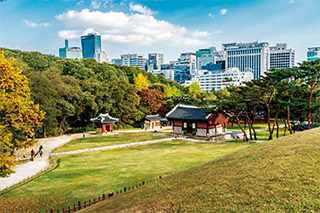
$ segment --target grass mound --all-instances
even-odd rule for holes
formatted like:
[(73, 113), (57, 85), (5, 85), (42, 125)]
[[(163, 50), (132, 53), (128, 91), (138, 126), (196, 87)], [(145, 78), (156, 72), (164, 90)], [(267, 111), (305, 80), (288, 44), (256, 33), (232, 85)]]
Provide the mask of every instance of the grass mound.
[(158, 181), (149, 184), (143, 187), (114, 197), (84, 210), (86, 212), (169, 212), (173, 211), (184, 212), (297, 212), (320, 212), (320, 128), (298, 133), (259, 145), (250, 147), (222, 157), (209, 163), (180, 172)]

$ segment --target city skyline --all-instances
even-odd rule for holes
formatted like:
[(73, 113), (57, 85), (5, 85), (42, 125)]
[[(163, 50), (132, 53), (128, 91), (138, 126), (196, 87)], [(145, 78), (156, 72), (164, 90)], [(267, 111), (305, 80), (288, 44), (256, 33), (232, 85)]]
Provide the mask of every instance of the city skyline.
[(238, 42), (248, 43), (253, 41), (268, 42), (272, 47), (279, 43), (287, 43), (289, 48), (296, 50), (296, 63), (307, 59), (307, 51), (309, 47), (320, 46), (320, 2), (316, 0), (246, 1), (181, 1), (177, 0), (171, 1), (165, 0), (161, 1), (101, 1), (97, 0), (91, 1), (74, 0), (64, 1), (6, 1), (0, 2), (0, 14), (1, 19), (0, 26), (0, 46), (15, 49), (20, 49), (26, 51), (37, 51), (47, 54), (59, 55), (59, 48), (63, 46), (64, 39), (68, 39), (70, 47), (81, 47), (80, 37), (90, 32), (97, 32), (101, 34), (102, 44), (102, 51), (106, 52), (109, 60), (119, 58), (121, 54), (134, 53), (143, 54), (145, 58), (151, 53), (162, 53), (166, 63), (177, 59), (182, 52), (194, 52), (199, 49), (214, 46), (220, 51), (223, 43)]

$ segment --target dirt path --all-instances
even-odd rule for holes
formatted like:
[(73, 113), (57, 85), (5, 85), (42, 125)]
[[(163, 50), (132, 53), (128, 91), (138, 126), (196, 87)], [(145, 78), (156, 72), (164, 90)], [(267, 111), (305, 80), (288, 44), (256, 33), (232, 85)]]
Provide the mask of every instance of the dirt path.
[(68, 142), (76, 138), (82, 137), (82, 133), (78, 134), (75, 134), (68, 136), (65, 135), (63, 136), (47, 138), (43, 139), (39, 139), (39, 142), (34, 146), (29, 149), (22, 151), (26, 153), (26, 157), (30, 159), (30, 152), (33, 148), (36, 153), (39, 149), (41, 144), (44, 148), (42, 158), (39, 154), (36, 156), (34, 161), (29, 161), (25, 163), (18, 165), (12, 169), (17, 172), (13, 174), (7, 178), (0, 178), (0, 191), (8, 187), (18, 183), (30, 177), (35, 175), (45, 169), (48, 165), (48, 161), (49, 155), (53, 149), (63, 145)]

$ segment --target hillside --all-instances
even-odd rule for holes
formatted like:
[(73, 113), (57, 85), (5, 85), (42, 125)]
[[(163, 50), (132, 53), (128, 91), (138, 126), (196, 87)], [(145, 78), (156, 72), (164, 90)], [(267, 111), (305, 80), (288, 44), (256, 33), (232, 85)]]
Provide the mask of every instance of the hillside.
[(318, 212), (320, 208), (320, 128), (285, 137), (256, 146), (251, 147), (210, 162), (206, 164), (169, 176), (140, 188), (114, 197), (84, 210), (84, 212), (169, 212), (173, 211), (184, 212), (205, 212), (209, 211), (222, 212)]

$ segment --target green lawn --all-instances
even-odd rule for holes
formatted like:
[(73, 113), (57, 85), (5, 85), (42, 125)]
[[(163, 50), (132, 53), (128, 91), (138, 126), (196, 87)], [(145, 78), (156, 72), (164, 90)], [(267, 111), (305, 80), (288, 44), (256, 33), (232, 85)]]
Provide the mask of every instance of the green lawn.
[(119, 195), (88, 208), (83, 212), (320, 212), (320, 140), (320, 128), (318, 128), (277, 139), (241, 150), (204, 164), (172, 175), (132, 191)]
[(71, 205), (79, 200), (84, 201), (100, 196), (104, 193), (109, 193), (118, 191), (124, 187), (131, 187), (142, 182), (151, 180), (159, 176), (165, 177), (175, 173), (207, 162), (236, 151), (252, 146), (252, 144), (244, 143), (209, 143), (191, 142), (177, 140), (173, 141), (109, 150), (97, 151), (71, 155), (57, 156), (61, 161), (60, 166), (51, 172), (40, 177), (0, 197), (0, 209), (5, 212), (47, 212), (52, 208), (59, 206), (60, 210), (64, 207)]
[(159, 133), (150, 133), (150, 131), (145, 131), (147, 132), (127, 133), (123, 133), (93, 137), (82, 138), (76, 139), (68, 143), (54, 151), (54, 153), (61, 152), (71, 151), (75, 150), (91, 148), (107, 146), (114, 145), (130, 143), (141, 141), (155, 140), (158, 139), (165, 138), (168, 136), (164, 136), (164, 132), (160, 131)]
[[(262, 123), (264, 124), (255, 124), (253, 125), (255, 129), (255, 130), (263, 128), (267, 128), (268, 126), (268, 124), (266, 123)], [(227, 130), (240, 131), (242, 130), (240, 128), (235, 122), (233, 127), (227, 127)], [(242, 125), (242, 128), (248, 131), (249, 130), (249, 126), (248, 123), (245, 127), (245, 125)], [(280, 121), (278, 122), (279, 124), (279, 126), (284, 125), (284, 122)], [(272, 122), (271, 127), (273, 124)], [(275, 128), (276, 130), (276, 125)]]

